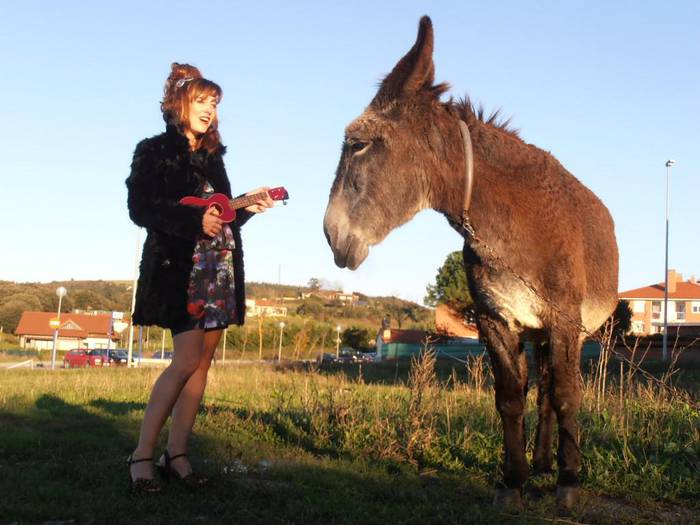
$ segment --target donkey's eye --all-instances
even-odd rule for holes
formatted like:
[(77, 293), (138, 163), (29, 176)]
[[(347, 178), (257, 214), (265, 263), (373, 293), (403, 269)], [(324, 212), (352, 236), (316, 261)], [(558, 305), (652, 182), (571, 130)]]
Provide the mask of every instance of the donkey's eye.
[(364, 150), (369, 144), (369, 142), (368, 142), (356, 141), (358, 142), (353, 142), (350, 146), (350, 148), (353, 153), (357, 153)]

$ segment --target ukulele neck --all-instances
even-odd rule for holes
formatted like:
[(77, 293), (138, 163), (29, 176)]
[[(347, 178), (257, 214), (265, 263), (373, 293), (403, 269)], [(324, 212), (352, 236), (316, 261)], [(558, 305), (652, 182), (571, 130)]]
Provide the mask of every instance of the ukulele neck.
[(246, 195), (233, 199), (229, 201), (232, 209), (239, 209), (244, 208), (256, 203), (257, 201), (262, 199), (266, 196), (264, 192), (250, 195)]

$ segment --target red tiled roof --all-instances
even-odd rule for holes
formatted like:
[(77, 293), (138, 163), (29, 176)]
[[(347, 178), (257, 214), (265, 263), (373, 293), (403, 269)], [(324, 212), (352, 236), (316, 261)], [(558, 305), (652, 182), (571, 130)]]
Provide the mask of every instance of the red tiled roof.
[(256, 307), (257, 306), (272, 307), (287, 308), (282, 304), (278, 304), (280, 303), (272, 300), (259, 299), (255, 300), (254, 299)]
[[(420, 330), (408, 330), (390, 329), (390, 338), (383, 340), (387, 343), (421, 344), (425, 342), (427, 336), (428, 336), (427, 332)], [(384, 332), (380, 332), (381, 335), (384, 336)]]
[[(619, 298), (626, 299), (664, 299), (664, 282), (618, 293)], [(676, 292), (668, 292), (669, 299), (679, 299), (700, 300), (700, 284), (688, 281), (676, 283)]]
[(465, 320), (460, 315), (445, 304), (439, 304), (435, 311), (435, 321), (437, 332), (450, 336), (478, 338), (478, 330), (474, 324), (466, 324)]
[[(84, 338), (93, 335), (99, 335), (106, 336), (108, 332), (110, 323), (110, 315), (106, 314), (89, 315), (83, 314), (61, 313), (59, 333), (60, 337), (71, 337)], [(53, 336), (53, 330), (49, 324), (50, 320), (56, 317), (56, 312), (44, 312), (24, 311), (15, 332), (15, 335)]]

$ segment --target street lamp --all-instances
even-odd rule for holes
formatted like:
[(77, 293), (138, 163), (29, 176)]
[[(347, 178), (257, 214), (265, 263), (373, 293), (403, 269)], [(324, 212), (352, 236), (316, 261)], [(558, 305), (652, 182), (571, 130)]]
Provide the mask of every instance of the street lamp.
[(337, 336), (336, 341), (336, 361), (339, 361), (339, 352), (340, 338), (341, 326), (337, 324), (336, 329)]
[(58, 330), (60, 326), (60, 318), (62, 299), (67, 293), (66, 287), (61, 286), (56, 289), (56, 293), (59, 299), (57, 311), (57, 318), (54, 331), (53, 340), (51, 360), (51, 370), (55, 369), (56, 351), (57, 342), (58, 334)]
[(667, 160), (665, 164), (666, 168), (666, 201), (665, 224), (666, 229), (665, 236), (665, 274), (664, 297), (664, 328), (663, 335), (662, 360), (666, 363), (668, 354), (667, 350), (668, 340), (668, 324), (667, 320), (668, 302), (668, 251), (669, 229), (669, 217), (670, 185), (670, 175), (671, 167), (675, 164), (675, 160)]
[(281, 322), (279, 323), (280, 333), (279, 347), (278, 354), (278, 362), (281, 362), (282, 348), (283, 330), (285, 326), (285, 322)]
[[(133, 344), (134, 334), (133, 315), (134, 317), (137, 287), (137, 281), (139, 273), (140, 240), (141, 228), (137, 228), (136, 245), (135, 249), (134, 266), (132, 285), (132, 299), (130, 313), (129, 329), (128, 350), (127, 367), (132, 367)], [(139, 360), (139, 366), (140, 364), (140, 358)]]

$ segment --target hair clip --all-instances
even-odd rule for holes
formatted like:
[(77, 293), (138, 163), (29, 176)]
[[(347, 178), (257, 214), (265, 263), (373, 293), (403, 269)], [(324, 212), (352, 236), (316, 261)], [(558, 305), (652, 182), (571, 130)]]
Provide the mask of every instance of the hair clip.
[(187, 77), (189, 78), (183, 78), (177, 81), (175, 85), (175, 87), (179, 89), (180, 88), (184, 86), (184, 84), (194, 79), (191, 77)]

